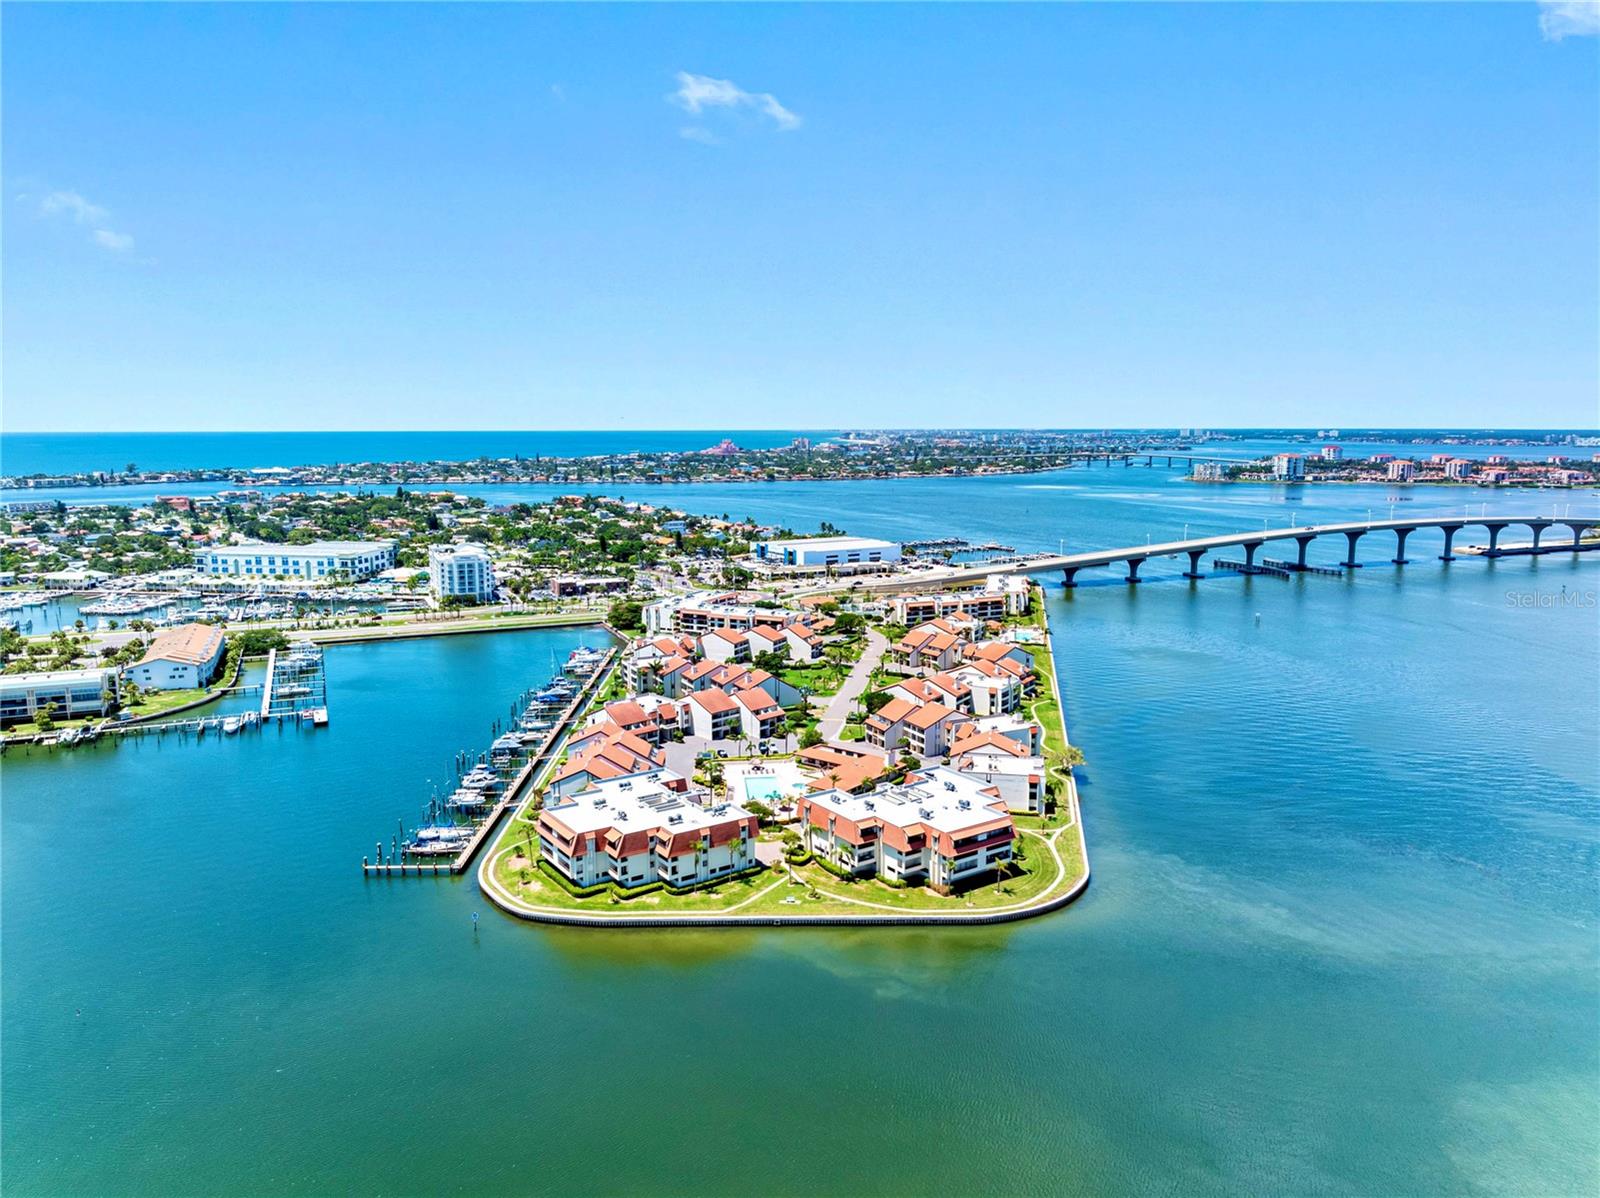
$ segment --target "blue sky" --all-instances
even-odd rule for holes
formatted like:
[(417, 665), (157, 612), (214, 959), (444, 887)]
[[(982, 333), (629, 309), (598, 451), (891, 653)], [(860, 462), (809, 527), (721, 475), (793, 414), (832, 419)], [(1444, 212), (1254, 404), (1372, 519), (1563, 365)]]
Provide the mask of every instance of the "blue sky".
[(737, 7), (7, 5), (3, 51), (4, 425), (10, 430), (1250, 425), (1595, 426), (1600, 385), (1600, 52), (1592, 7), (1530, 4)]

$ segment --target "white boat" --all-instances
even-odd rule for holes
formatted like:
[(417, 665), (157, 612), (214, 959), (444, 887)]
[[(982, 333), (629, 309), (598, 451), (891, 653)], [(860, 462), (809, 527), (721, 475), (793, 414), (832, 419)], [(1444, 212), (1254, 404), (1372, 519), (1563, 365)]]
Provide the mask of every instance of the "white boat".
[(224, 733), (231, 735), (239, 732), (243, 722), (239, 716), (228, 716), (223, 719), (222, 726)]

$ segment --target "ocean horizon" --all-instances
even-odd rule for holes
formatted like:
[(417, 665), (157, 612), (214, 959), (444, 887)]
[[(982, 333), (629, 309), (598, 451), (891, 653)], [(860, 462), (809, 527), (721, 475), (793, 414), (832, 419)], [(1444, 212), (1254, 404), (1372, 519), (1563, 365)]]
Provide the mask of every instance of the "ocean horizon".
[[(0, 475), (53, 475), (101, 471), (122, 473), (130, 463), (145, 471), (323, 466), (346, 462), (397, 461), (467, 461), (482, 457), (589, 457), (644, 452), (689, 452), (709, 448), (728, 438), (747, 450), (783, 447), (798, 437), (827, 438), (841, 435), (842, 429), (500, 430), (265, 431), (217, 432), (0, 432)], [(1442, 442), (1414, 443), (1413, 438), (1431, 436), (1534, 440), (1600, 436), (1600, 431), (1580, 429), (1370, 428), (1338, 430), (1341, 439), (1371, 446), (1375, 452), (1393, 444), (1382, 440), (1385, 434), (1403, 438), (1412, 453), (1430, 452)], [(1237, 439), (1220, 445), (1267, 453), (1297, 437), (1317, 436), (1317, 428), (1218, 428), (1210, 431)], [(959, 430), (974, 434), (1024, 432), (1050, 433), (1159, 432), (1163, 429), (997, 428)], [(1448, 446), (1462, 456), (1483, 456), (1495, 451), (1493, 446)], [(885, 429), (894, 432), (946, 430)]]

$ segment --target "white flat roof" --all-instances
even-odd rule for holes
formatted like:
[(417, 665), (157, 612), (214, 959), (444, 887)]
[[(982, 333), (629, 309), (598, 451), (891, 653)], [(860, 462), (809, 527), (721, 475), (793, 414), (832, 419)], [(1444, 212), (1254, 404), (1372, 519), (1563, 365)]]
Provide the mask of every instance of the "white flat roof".
[(749, 812), (729, 801), (706, 809), (693, 800), (691, 795), (705, 793), (697, 790), (687, 795), (668, 788), (668, 782), (682, 782), (682, 775), (663, 769), (605, 780), (567, 799), (546, 803), (545, 810), (578, 835), (613, 827), (626, 831), (663, 827), (679, 833), (711, 828), (734, 819), (752, 818)]
[(50, 685), (67, 685), (89, 681), (102, 682), (107, 675), (115, 675), (116, 671), (109, 667), (93, 667), (84, 669), (0, 675), (0, 690), (23, 690)]
[(899, 548), (899, 543), (877, 539), (846, 536), (833, 536), (776, 540), (769, 540), (764, 543), (771, 547), (817, 549), (879, 548)]
[(460, 543), (462, 544), (438, 545), (430, 546), (430, 555), (438, 557), (465, 556), (487, 559), (489, 555), (487, 550), (483, 545), (475, 543)]
[[(1044, 758), (1040, 756), (1012, 756), (991, 748), (986, 752), (978, 749), (973, 755), (981, 759), (983, 771), (994, 774), (1029, 776), (1044, 773)], [(956, 757), (963, 757), (969, 754), (957, 752)]]
[(954, 835), (967, 828), (994, 820), (999, 813), (990, 805), (1000, 801), (995, 796), (984, 793), (992, 785), (943, 766), (935, 766), (913, 771), (926, 779), (913, 784), (886, 785), (864, 796), (833, 790), (811, 795), (809, 801), (839, 813), (855, 823), (873, 817), (898, 827), (920, 824)]
[(264, 553), (288, 556), (321, 556), (371, 553), (393, 548), (395, 542), (391, 540), (372, 541), (316, 541), (299, 545), (283, 543), (251, 542), (236, 545), (218, 546), (200, 552), (256, 555)]

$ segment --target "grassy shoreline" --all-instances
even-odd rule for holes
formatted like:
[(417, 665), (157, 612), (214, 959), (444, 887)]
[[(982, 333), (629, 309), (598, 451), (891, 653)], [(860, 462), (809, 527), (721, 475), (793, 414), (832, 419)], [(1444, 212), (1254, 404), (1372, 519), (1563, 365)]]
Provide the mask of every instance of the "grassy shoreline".
[[(535, 811), (528, 802), (515, 811), (490, 846), (478, 870), (479, 885), (488, 898), (507, 913), (532, 921), (568, 922), (579, 916), (588, 926), (648, 924), (652, 918), (692, 917), (706, 926), (750, 924), (781, 925), (784, 921), (823, 918), (839, 924), (926, 920), (931, 923), (964, 917), (1025, 918), (1051, 911), (1080, 894), (1090, 878), (1087, 850), (1079, 818), (1078, 797), (1070, 766), (1060, 768), (1061, 788), (1056, 810), (1049, 817), (1015, 817), (1023, 859), (1016, 874), (949, 897), (923, 887), (893, 887), (875, 877), (844, 881), (812, 863), (792, 867), (780, 862), (753, 875), (712, 884), (683, 895), (659, 890), (625, 899), (609, 891), (579, 899), (539, 869)], [(1066, 731), (1042, 588), (1037, 590), (1027, 623), (1043, 631), (1044, 642), (1029, 646), (1039, 667), (1041, 693), (1030, 706), (1044, 728), (1046, 750), (1063, 758), (1070, 743)]]

